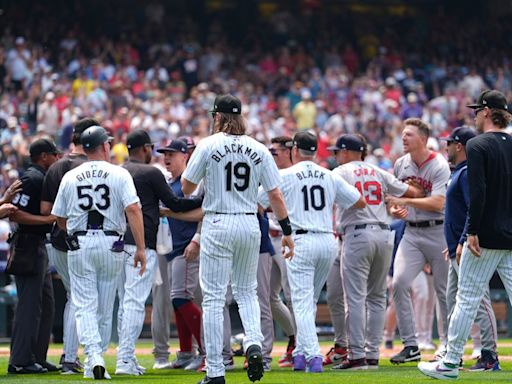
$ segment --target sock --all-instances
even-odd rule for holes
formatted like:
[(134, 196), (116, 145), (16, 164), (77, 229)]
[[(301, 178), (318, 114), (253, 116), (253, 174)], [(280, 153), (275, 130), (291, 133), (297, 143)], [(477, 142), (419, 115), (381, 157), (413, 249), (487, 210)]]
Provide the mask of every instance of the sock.
[(289, 350), (293, 350), (295, 347), (295, 337), (296, 336), (293, 335), (289, 336), (289, 339), (287, 347), (287, 351)]
[(181, 315), (180, 310), (175, 308), (175, 313), (176, 325), (178, 333), (180, 349), (181, 352), (192, 352), (192, 335), (187, 324), (187, 320)]
[(199, 349), (202, 350), (201, 335), (201, 321), (202, 313), (198, 306), (192, 301), (188, 301), (188, 302), (179, 306), (176, 310), (180, 315), (184, 321), (188, 329), (189, 334), (194, 336), (198, 345)]

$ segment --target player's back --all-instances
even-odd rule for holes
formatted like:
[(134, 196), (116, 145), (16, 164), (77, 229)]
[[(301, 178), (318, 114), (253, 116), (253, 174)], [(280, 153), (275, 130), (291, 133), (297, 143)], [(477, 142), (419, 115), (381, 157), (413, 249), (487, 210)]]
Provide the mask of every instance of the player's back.
[[(245, 135), (231, 135), (223, 133), (219, 133), (201, 141), (195, 151), (206, 151), (202, 156), (206, 160), (205, 184), (205, 198), (202, 209), (206, 212), (233, 213), (255, 213), (257, 209), (257, 197), (258, 187), (260, 183), (269, 185), (273, 173), (277, 174), (274, 163), (267, 148), (255, 140)], [(268, 168), (273, 165), (272, 169)]]
[(292, 227), (294, 231), (301, 229), (316, 232), (333, 232), (333, 209), (336, 197), (337, 188), (332, 172), (310, 161), (301, 161), (293, 166), (281, 171), (283, 182), (281, 189), (284, 195)]
[(364, 209), (350, 208), (343, 210), (339, 209), (337, 213), (343, 228), (348, 225), (367, 224), (374, 224), (381, 223), (388, 224), (391, 220), (384, 201), (385, 194), (391, 194), (397, 196), (401, 196), (407, 191), (407, 185), (399, 181), (392, 175), (374, 165), (361, 161), (353, 161), (342, 165), (333, 170), (334, 173), (340, 176), (349, 184), (355, 186), (364, 198), (367, 204)]
[[(134, 192), (133, 181), (127, 170), (120, 167), (104, 161), (89, 161), (65, 173), (61, 186), (67, 190), (63, 191), (68, 194), (67, 200), (69, 204), (68, 225), (68, 232), (83, 230), (87, 228), (88, 211), (97, 210), (104, 218), (103, 230), (115, 230), (124, 232), (126, 228), (126, 221), (124, 211), (124, 207), (130, 203), (126, 199), (133, 199)], [(127, 182), (131, 182), (130, 186)]]

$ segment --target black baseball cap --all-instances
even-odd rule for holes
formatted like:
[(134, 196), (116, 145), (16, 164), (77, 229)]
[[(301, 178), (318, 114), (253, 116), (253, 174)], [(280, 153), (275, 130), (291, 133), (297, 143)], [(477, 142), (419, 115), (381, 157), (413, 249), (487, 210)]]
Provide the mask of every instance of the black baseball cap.
[(306, 131), (302, 131), (295, 134), (293, 138), (293, 145), (297, 146), (297, 148), (307, 151), (313, 152), (317, 151), (318, 147), (317, 137), (313, 133)]
[(99, 124), (95, 119), (89, 118), (82, 118), (76, 122), (73, 127), (73, 134), (80, 134), (80, 135), (88, 128), (92, 126), (98, 126)]
[(441, 140), (446, 141), (450, 143), (453, 142), (457, 142), (463, 144), (461, 145), (466, 145), (467, 141), (476, 136), (477, 134), (475, 130), (469, 127), (463, 126), (454, 129), (448, 137), (439, 138), (439, 140)]
[(132, 149), (144, 146), (148, 144), (152, 145), (151, 139), (149, 135), (146, 131), (142, 130), (136, 130), (127, 135), (127, 147), (128, 149)]
[(159, 153), (172, 152), (176, 152), (187, 153), (187, 143), (181, 140), (177, 139), (176, 140), (172, 140), (166, 147), (158, 149), (157, 152)]
[(220, 95), (216, 97), (214, 103), (213, 108), (208, 112), (215, 113), (220, 112), (224, 113), (237, 114), (241, 114), (241, 101), (236, 97), (229, 94), (224, 95)]
[(498, 109), (503, 110), (508, 112), (508, 104), (506, 98), (503, 93), (496, 90), (487, 90), (482, 92), (478, 98), (477, 102), (466, 106), (473, 109), (478, 109), (482, 108), (487, 107), (491, 109)]
[(336, 141), (336, 145), (328, 147), (328, 150), (332, 151), (343, 150), (348, 150), (352, 151), (363, 152), (366, 148), (366, 143), (358, 135), (352, 134), (344, 134)]
[(35, 141), (30, 145), (29, 150), (30, 156), (33, 157), (39, 155), (43, 153), (53, 154), (57, 154), (61, 153), (54, 142), (48, 139), (44, 138)]
[(88, 128), (81, 134), (80, 138), (80, 142), (84, 148), (88, 149), (92, 149), (101, 145), (105, 143), (113, 140), (113, 137), (109, 135), (107, 131), (103, 127), (99, 126), (93, 126)]
[(183, 141), (187, 144), (187, 147), (189, 150), (195, 148), (196, 146), (192, 137), (190, 136), (182, 136), (177, 139)]

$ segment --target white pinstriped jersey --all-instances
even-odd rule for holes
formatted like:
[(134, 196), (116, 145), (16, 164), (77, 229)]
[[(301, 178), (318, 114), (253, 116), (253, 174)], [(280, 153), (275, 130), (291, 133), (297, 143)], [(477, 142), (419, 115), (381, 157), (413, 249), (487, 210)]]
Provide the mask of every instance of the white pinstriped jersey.
[[(356, 203), (361, 196), (357, 189), (349, 184), (337, 175), (311, 161), (301, 161), (293, 166), (280, 171), (283, 181), (281, 188), (284, 195), (293, 231), (300, 229), (316, 232), (333, 232), (333, 209), (335, 203), (344, 208), (350, 207)], [(260, 189), (258, 200), (259, 204), (265, 208), (269, 206), (268, 194)]]
[(352, 208), (344, 209), (338, 209), (337, 216), (337, 227), (342, 228), (349, 225), (380, 223), (389, 223), (391, 218), (387, 211), (384, 199), (384, 194), (389, 194), (400, 197), (407, 191), (408, 185), (398, 180), (391, 174), (369, 163), (361, 161), (352, 161), (336, 168), (332, 172), (343, 178), (347, 183), (356, 187), (366, 200), (367, 206), (362, 209)]
[[(451, 173), (448, 163), (442, 155), (432, 152), (430, 156), (418, 167), (415, 162), (411, 159), (410, 154), (405, 155), (395, 161), (394, 170), (394, 174), (400, 181), (413, 180), (419, 183), (424, 189), (427, 197), (434, 195), (446, 196), (447, 186)], [(434, 212), (417, 209), (409, 206), (406, 221), (416, 222), (427, 220), (440, 220), (444, 219), (444, 210), (439, 212)]]
[(139, 202), (133, 180), (131, 176), (126, 169), (104, 161), (89, 161), (67, 172), (62, 179), (52, 211), (53, 215), (67, 219), (67, 232), (71, 234), (77, 231), (87, 230), (88, 211), (96, 210), (104, 216), (103, 229), (115, 231), (122, 233), (126, 232), (126, 219), (124, 210), (127, 206)]
[(255, 213), (257, 209), (257, 195), (260, 182), (266, 192), (279, 186), (281, 179), (276, 165), (269, 151), (264, 145), (245, 135), (231, 135), (223, 133), (218, 133), (200, 141), (192, 155), (182, 177), (197, 185), (204, 177), (205, 197), (202, 208), (205, 213), (211, 212), (230, 213)]

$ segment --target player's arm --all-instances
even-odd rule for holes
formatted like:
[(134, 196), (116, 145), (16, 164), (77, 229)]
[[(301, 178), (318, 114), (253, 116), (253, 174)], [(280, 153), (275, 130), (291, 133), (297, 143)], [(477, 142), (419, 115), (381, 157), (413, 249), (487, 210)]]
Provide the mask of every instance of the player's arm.
[(175, 212), (187, 212), (199, 208), (202, 204), (202, 198), (193, 198), (191, 199), (178, 197), (166, 182), (162, 172), (155, 168), (151, 175), (150, 183), (153, 187), (159, 199), (166, 207)]
[(144, 231), (143, 218), (142, 211), (138, 202), (129, 205), (125, 208), (125, 212), (130, 226), (130, 229), (134, 238), (136, 245), (136, 255), (134, 256), (135, 264), (134, 266), (137, 267), (138, 262), (140, 262), (140, 270), (139, 274), (142, 276), (146, 268), (145, 247)]
[(187, 167), (181, 177), (182, 192), (186, 197), (193, 193), (196, 189), (200, 181), (204, 178), (206, 171), (206, 167), (208, 155), (208, 149), (207, 147), (208, 139), (203, 139), (205, 140), (200, 141), (198, 145), (189, 160)]
[(175, 212), (167, 208), (160, 208), (160, 216), (166, 217), (170, 217), (176, 219), (186, 221), (197, 222), (202, 220), (203, 216), (203, 212), (201, 208), (197, 208), (193, 210), (186, 212)]
[(197, 226), (197, 230), (192, 239), (187, 246), (184, 251), (184, 257), (186, 261), (190, 262), (195, 260), (199, 257), (200, 249), (200, 242), (202, 225), (202, 221), (200, 221)]
[(198, 184), (196, 184), (182, 177), (181, 181), (183, 194), (186, 196), (188, 196), (193, 193), (194, 190), (196, 189)]
[[(9, 216), (9, 219), (19, 224), (28, 225), (45, 225), (52, 224), (55, 220), (55, 216), (47, 216), (35, 215), (30, 213), (23, 210), (29, 203), (28, 202), (32, 193), (33, 188), (29, 180), (25, 179), (25, 180), (22, 184), (22, 189), (14, 200), (15, 204), (19, 209), (17, 210)], [(23, 201), (24, 197), (27, 198), (27, 202), (25, 204)]]
[(9, 186), (0, 200), (0, 205), (6, 204), (7, 203), (11, 203), (16, 195), (22, 191), (22, 184), (21, 180), (17, 180), (14, 182)]
[(64, 231), (67, 232), (67, 219), (65, 218), (60, 217), (56, 217), (56, 221), (59, 228)]
[[(288, 214), (283, 195), (279, 188), (275, 188), (268, 192), (268, 196), (270, 204), (275, 215), (281, 227), (283, 234), (282, 241), (282, 245), (284, 253), (284, 258), (289, 259), (293, 258), (294, 250), (294, 243), (290, 233), (292, 233), (290, 221), (288, 217)], [(288, 251), (286, 253), (285, 247), (288, 247)]]
[(385, 198), (386, 203), (396, 206), (407, 206), (419, 209), (426, 211), (437, 212), (443, 211), (445, 202), (445, 196), (439, 195), (434, 195), (427, 197), (419, 198), (401, 197), (397, 197), (389, 195)]

